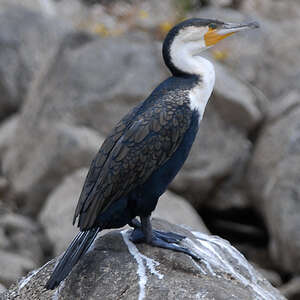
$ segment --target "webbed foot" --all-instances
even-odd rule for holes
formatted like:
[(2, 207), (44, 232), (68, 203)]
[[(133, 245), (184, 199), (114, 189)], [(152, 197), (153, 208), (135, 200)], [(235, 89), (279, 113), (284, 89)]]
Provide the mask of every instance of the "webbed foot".
[(142, 219), (142, 225), (137, 219), (133, 219), (130, 226), (135, 227), (131, 234), (130, 240), (135, 243), (146, 243), (155, 247), (173, 250), (173, 251), (185, 253), (186, 254), (197, 260), (200, 260), (200, 257), (189, 249), (178, 245), (185, 237), (176, 233), (170, 232), (164, 232), (156, 230), (152, 230), (151, 223), (149, 218)]

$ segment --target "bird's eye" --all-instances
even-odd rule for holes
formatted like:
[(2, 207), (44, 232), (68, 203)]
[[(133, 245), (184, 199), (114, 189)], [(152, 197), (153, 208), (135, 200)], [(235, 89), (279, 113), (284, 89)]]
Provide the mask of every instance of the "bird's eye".
[(214, 23), (210, 23), (212, 24), (209, 24), (209, 27), (212, 29), (216, 29), (217, 27), (218, 26)]

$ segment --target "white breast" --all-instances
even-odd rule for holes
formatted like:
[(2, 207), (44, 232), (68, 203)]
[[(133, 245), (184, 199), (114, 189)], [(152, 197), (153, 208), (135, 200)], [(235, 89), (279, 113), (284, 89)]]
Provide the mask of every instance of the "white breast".
[(201, 64), (201, 72), (197, 72), (200, 76), (200, 80), (198, 84), (189, 92), (190, 104), (191, 109), (199, 111), (199, 122), (202, 119), (205, 109), (207, 103), (212, 93), (215, 81), (215, 73), (214, 68), (212, 63), (205, 59), (201, 57), (197, 57), (197, 61)]

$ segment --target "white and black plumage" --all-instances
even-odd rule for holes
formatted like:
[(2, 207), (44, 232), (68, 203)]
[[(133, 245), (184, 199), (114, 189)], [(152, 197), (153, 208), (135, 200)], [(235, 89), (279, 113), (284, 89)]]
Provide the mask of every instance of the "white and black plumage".
[[(208, 100), (212, 92), (215, 80), (214, 68), (211, 62), (199, 56), (202, 51), (212, 46), (222, 39), (236, 32), (251, 28), (258, 28), (257, 23), (241, 24), (231, 24), (209, 19), (190, 19), (179, 24), (170, 31), (165, 39), (163, 46), (163, 55), (165, 63), (173, 75), (159, 85), (148, 98), (139, 104), (118, 123), (106, 139), (92, 162), (77, 205), (74, 217), (74, 224), (78, 217), (79, 232), (55, 268), (45, 288), (54, 289), (68, 275), (72, 268), (87, 250), (95, 238), (98, 232), (104, 229), (121, 227), (128, 224), (134, 227), (131, 236), (132, 242), (145, 242), (151, 245), (185, 253), (194, 258), (198, 258), (194, 253), (178, 244), (184, 237), (174, 233), (168, 233), (152, 230), (150, 219), (150, 215), (155, 208), (158, 200), (182, 166), (188, 155), (198, 130)], [(141, 219), (141, 223), (135, 219), (138, 215)]]

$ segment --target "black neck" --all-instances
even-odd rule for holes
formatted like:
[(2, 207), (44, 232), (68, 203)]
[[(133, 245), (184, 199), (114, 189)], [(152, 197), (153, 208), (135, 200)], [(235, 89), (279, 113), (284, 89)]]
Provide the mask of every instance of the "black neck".
[(174, 76), (183, 76), (188, 75), (188, 74), (179, 69), (173, 64), (171, 56), (171, 50), (170, 48), (174, 39), (174, 36), (172, 35), (168, 35), (164, 41), (163, 46), (162, 53), (165, 64), (173, 75)]

